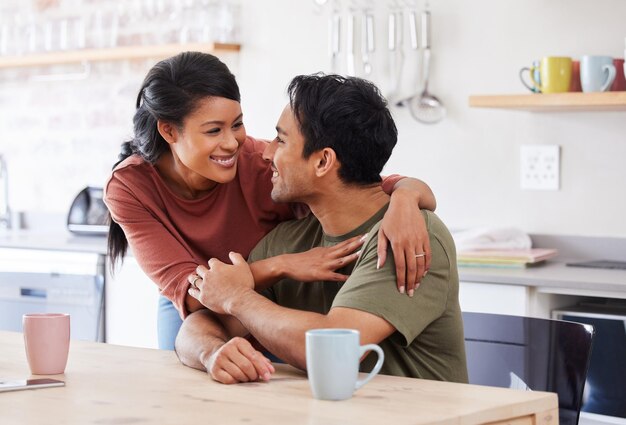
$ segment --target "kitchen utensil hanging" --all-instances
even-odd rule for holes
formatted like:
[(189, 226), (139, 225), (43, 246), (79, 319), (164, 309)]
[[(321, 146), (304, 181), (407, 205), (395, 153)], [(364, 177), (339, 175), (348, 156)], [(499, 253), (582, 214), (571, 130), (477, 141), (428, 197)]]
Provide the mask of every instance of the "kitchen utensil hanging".
[(373, 10), (375, 3), (371, 0), (351, 0), (344, 8), (339, 0), (334, 0), (326, 4), (332, 4), (331, 14), (328, 19), (329, 37), (329, 50), (331, 73), (344, 73), (350, 76), (362, 76), (369, 78), (374, 71), (375, 35), (375, 17)]
[(347, 21), (346, 36), (346, 74), (350, 76), (355, 76), (356, 67), (355, 60), (355, 50), (356, 44), (355, 40), (356, 32), (356, 15), (354, 10), (350, 10)]
[(415, 96), (419, 81), (420, 71), (419, 43), (418, 45), (417, 11), (410, 5), (400, 9), (389, 17), (390, 27), (389, 38), (390, 62), (389, 60), (391, 78), (396, 80), (391, 83), (392, 89), (388, 96), (388, 101), (391, 105), (400, 106), (406, 106), (411, 97)]
[(427, 2), (426, 7), (421, 16), (421, 25), (422, 31), (421, 36), (423, 80), (423, 88), (420, 94), (412, 97), (409, 101), (409, 108), (412, 116), (420, 122), (427, 124), (433, 124), (442, 120), (446, 115), (446, 109), (442, 102), (428, 91), (428, 86), (430, 74), (431, 44), (431, 17)]
[(341, 18), (338, 10), (335, 9), (329, 19), (329, 50), (331, 58), (331, 72), (336, 74), (338, 71), (338, 64), (340, 52), (341, 28)]
[(388, 16), (388, 40), (389, 64), (390, 84), (389, 91), (386, 97), (391, 105), (395, 105), (397, 101), (401, 75), (404, 60), (403, 43), (403, 30), (402, 21), (403, 15), (401, 10), (391, 9)]
[[(421, 28), (417, 23), (418, 13), (415, 0), (390, 0), (388, 17), (388, 45), (389, 85), (387, 97), (389, 104), (395, 106), (408, 106), (411, 115), (420, 122), (430, 124), (440, 122), (446, 115), (446, 109), (441, 100), (428, 91), (428, 86), (430, 79), (430, 62), (432, 53), (431, 40), (431, 18), (428, 1), (420, 16)], [(363, 76), (370, 79), (374, 73), (375, 31), (374, 1), (370, 0), (349, 0), (343, 8), (341, 0), (324, 1), (314, 0), (319, 7), (332, 4), (332, 12), (329, 18), (329, 48), (332, 73), (340, 73), (342, 68), (348, 76)], [(345, 56), (341, 53), (345, 48)], [(345, 63), (340, 59), (345, 58)]]
[(361, 43), (362, 61), (363, 71), (366, 77), (372, 73), (371, 54), (375, 51), (374, 28), (374, 17), (370, 11), (365, 10), (362, 17), (362, 23), (361, 30), (362, 36)]

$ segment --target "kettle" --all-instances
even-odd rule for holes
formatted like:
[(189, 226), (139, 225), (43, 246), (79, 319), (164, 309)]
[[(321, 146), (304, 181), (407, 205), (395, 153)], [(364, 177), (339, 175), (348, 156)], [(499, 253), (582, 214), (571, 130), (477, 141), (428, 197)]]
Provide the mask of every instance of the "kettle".
[(88, 186), (79, 192), (72, 203), (68, 214), (67, 223), (68, 230), (76, 234), (91, 235), (107, 235), (109, 229), (108, 216), (108, 210), (103, 201), (103, 189), (101, 188)]

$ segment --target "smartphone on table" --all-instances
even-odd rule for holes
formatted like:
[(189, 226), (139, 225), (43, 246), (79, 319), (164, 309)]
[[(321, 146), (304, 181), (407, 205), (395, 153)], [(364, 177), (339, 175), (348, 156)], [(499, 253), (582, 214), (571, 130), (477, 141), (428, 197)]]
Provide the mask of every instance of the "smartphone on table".
[(65, 386), (65, 382), (60, 380), (53, 379), (47, 378), (29, 379), (19, 380), (5, 380), (0, 377), (0, 392), (11, 391), (25, 390), (42, 388), (57, 387)]

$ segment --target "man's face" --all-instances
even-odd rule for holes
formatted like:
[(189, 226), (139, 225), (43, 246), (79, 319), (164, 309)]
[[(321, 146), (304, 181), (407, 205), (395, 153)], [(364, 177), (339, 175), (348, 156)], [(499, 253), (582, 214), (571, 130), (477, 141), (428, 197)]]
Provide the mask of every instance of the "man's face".
[(272, 162), (273, 178), (272, 176), (273, 189), (270, 197), (276, 202), (306, 202), (308, 196), (311, 192), (313, 177), (312, 156), (308, 159), (304, 159), (302, 155), (304, 144), (304, 138), (300, 131), (297, 120), (288, 104), (283, 111), (276, 126), (277, 136), (270, 144), (264, 154), (264, 158)]

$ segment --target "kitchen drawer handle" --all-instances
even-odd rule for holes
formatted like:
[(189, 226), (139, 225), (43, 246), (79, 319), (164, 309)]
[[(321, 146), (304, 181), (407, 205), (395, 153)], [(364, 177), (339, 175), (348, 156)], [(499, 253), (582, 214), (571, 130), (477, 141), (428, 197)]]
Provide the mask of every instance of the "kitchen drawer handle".
[(44, 289), (24, 288), (20, 288), (20, 295), (22, 296), (26, 296), (38, 298), (43, 298), (43, 299), (47, 298), (47, 291)]

